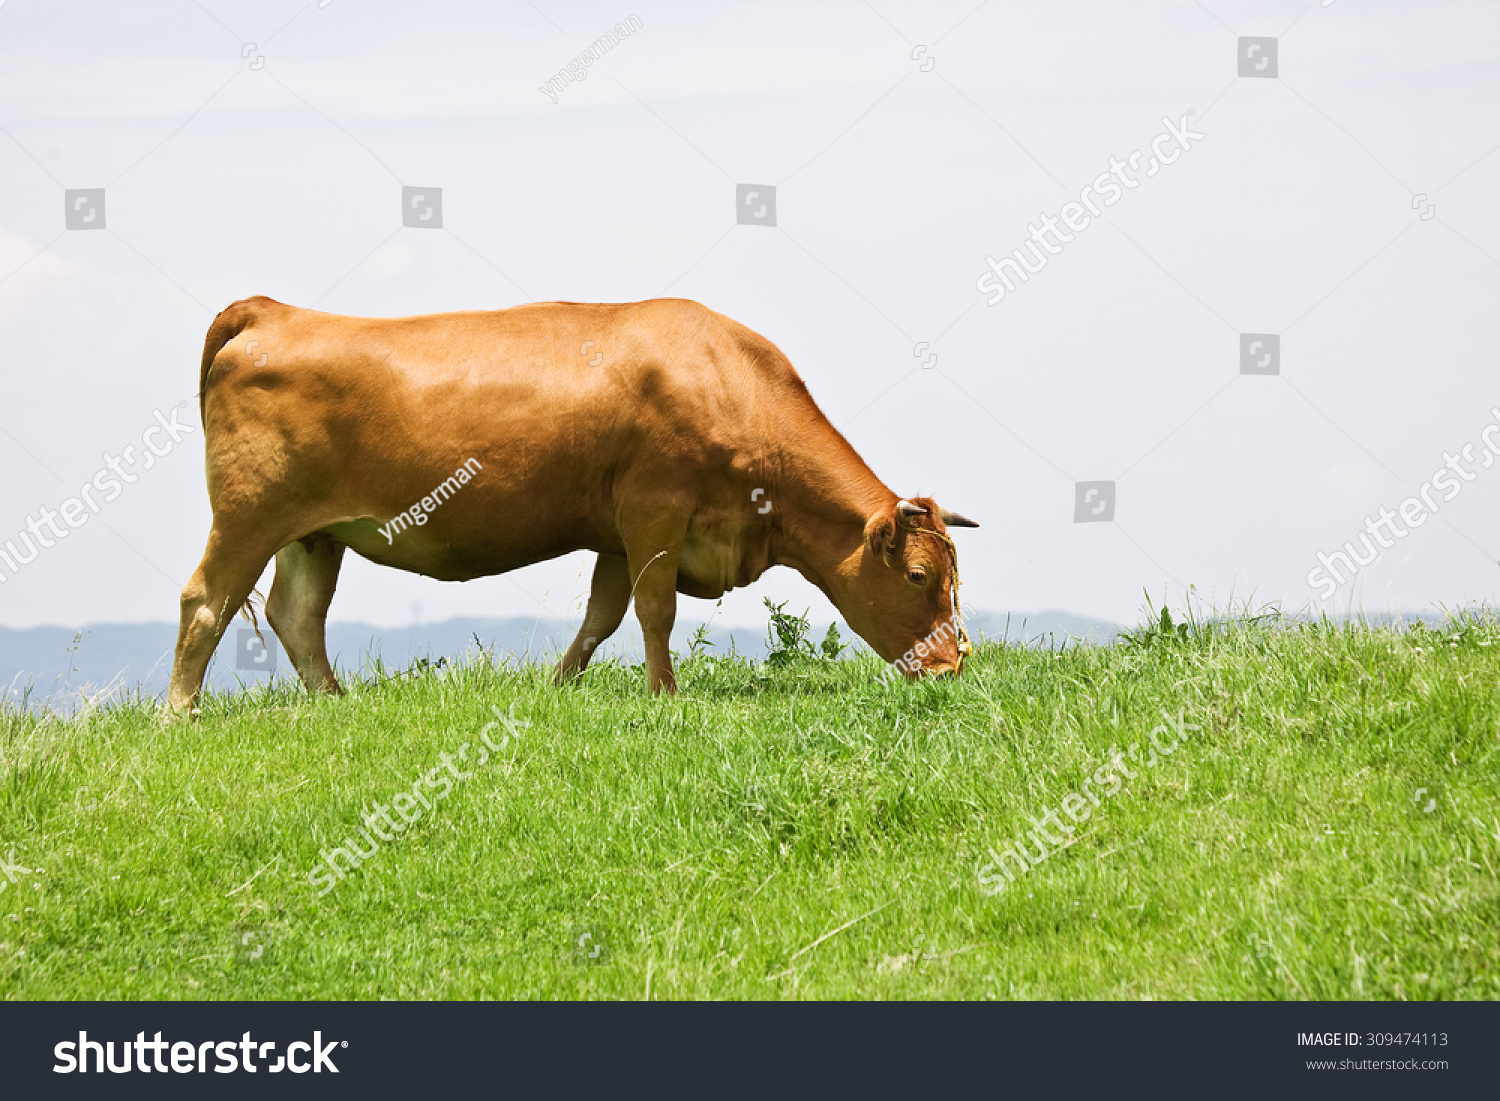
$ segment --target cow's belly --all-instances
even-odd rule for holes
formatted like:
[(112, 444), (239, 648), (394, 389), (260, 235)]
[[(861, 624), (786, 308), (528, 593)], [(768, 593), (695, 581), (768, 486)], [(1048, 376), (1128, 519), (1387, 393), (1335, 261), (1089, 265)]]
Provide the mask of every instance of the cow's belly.
[(455, 534), (432, 524), (393, 533), (383, 524), (374, 520), (362, 519), (328, 525), (322, 529), (360, 556), (378, 564), (448, 581), (461, 581), (502, 573), (556, 557), (578, 547), (533, 546), (528, 548), (508, 546), (489, 540), (450, 538)]
[[(373, 563), (445, 580), (465, 580), (507, 572), (578, 550), (615, 554), (624, 553), (611, 533), (595, 530), (585, 517), (534, 517), (522, 524), (497, 524), (488, 518), (506, 511), (472, 510), (456, 500), (442, 506), (426, 523), (396, 530), (388, 520), (369, 518), (341, 518), (318, 528)], [(678, 564), (678, 590), (687, 595), (713, 600), (730, 590), (750, 584), (770, 562), (747, 563), (745, 548), (721, 531), (689, 531), (683, 543)]]

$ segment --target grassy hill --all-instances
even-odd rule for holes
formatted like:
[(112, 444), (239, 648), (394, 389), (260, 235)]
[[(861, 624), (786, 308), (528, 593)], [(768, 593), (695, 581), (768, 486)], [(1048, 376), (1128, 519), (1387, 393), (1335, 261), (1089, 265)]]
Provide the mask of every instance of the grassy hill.
[[(1500, 998), (1500, 625), (1470, 618), (1433, 631), (1238, 620), (1192, 629), (1154, 623), (1108, 648), (979, 647), (959, 681), (888, 684), (876, 659), (691, 657), (680, 664), (681, 698), (649, 699), (640, 667), (602, 664), (577, 687), (554, 689), (543, 668), (474, 663), (357, 682), (346, 698), (312, 700), (287, 687), (207, 699), (199, 722), (164, 724), (153, 705), (125, 702), (65, 719), (9, 708), (0, 721), (0, 996), (11, 998), (1400, 998)], [(324, 860), (352, 834), (369, 855), (359, 866), (335, 853), (341, 877)], [(1014, 843), (1039, 859), (1023, 871), (1004, 852)], [(377, 805), (389, 808), (368, 835), (356, 833)]]

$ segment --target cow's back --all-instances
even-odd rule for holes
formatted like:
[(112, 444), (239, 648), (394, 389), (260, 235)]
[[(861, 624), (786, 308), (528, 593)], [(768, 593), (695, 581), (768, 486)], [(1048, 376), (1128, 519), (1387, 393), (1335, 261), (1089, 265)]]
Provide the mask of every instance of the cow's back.
[(774, 347), (745, 328), (691, 301), (670, 299), (626, 304), (538, 303), (506, 310), (465, 312), (386, 319), (350, 317), (290, 307), (264, 297), (236, 302), (215, 319), (205, 348), (202, 383), (205, 422), (212, 433), (221, 421), (279, 414), (297, 420), (334, 420), (354, 412), (369, 432), (385, 435), (438, 430), (458, 423), (507, 421), (527, 436), (585, 430), (597, 444), (623, 427), (670, 426), (681, 436), (689, 426), (719, 439), (780, 386), (775, 376), (801, 383)]

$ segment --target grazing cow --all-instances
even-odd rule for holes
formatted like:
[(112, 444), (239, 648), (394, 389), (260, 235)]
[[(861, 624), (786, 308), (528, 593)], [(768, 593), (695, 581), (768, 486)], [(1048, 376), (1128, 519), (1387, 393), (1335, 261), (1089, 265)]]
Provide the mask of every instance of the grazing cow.
[(925, 498), (902, 499), (885, 486), (822, 414), (787, 358), (769, 340), (694, 302), (672, 298), (627, 304), (536, 303), (509, 309), (383, 319), (331, 315), (256, 297), (236, 302), (217, 316), (207, 333), (199, 385), (212, 523), (203, 560), (185, 587), (168, 705), (177, 712), (194, 710), (209, 660), (225, 628), (273, 555), (276, 575), (264, 611), (309, 691), (340, 692), (325, 649), (325, 622), (346, 547), (374, 562), (450, 581), (493, 575), (585, 548), (598, 553), (583, 625), (555, 671), (559, 683), (581, 673), (598, 644), (616, 631), (632, 598), (643, 630), (651, 690), (676, 692), (669, 650), (677, 593), (711, 599), (752, 582), (772, 565), (791, 565), (825, 593), (855, 632), (908, 676), (959, 672), (968, 644), (959, 620), (956, 552), (946, 528), (977, 525)]

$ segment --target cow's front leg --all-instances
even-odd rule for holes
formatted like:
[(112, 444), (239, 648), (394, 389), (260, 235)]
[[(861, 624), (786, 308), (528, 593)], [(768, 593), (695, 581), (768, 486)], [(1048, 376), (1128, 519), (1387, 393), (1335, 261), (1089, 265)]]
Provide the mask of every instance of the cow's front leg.
[(664, 692), (674, 695), (678, 692), (670, 655), (670, 634), (675, 620), (677, 575), (683, 532), (676, 532), (670, 541), (642, 539), (627, 544), (627, 558), (636, 613), (642, 628), (650, 688), (653, 694)]

